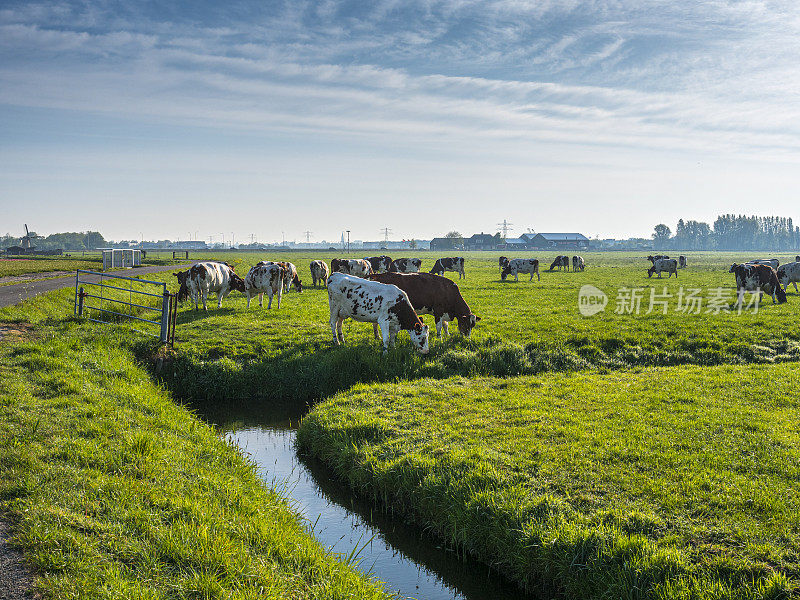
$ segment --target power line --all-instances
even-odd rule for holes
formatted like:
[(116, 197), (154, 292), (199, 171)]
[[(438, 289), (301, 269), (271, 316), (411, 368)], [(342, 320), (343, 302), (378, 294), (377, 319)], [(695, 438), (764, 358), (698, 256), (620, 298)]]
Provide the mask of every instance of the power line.
[(502, 228), (503, 236), (503, 242), (506, 243), (508, 231), (513, 230), (513, 224), (504, 219), (502, 223), (497, 223), (497, 226), (500, 226)]
[(311, 231), (306, 231), (304, 232), (303, 232), (306, 237), (307, 244), (308, 243), (310, 243), (310, 236), (314, 233)]
[(389, 238), (389, 234), (393, 232), (390, 228), (386, 227), (385, 227), (380, 230), (384, 235), (384, 242), (388, 244)]

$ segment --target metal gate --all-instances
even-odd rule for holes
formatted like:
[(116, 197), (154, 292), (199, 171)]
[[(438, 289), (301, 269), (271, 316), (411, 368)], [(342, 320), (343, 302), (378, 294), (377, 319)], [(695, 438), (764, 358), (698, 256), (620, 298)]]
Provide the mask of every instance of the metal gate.
[[(157, 338), (164, 343), (174, 344), (175, 324), (177, 309), (177, 296), (168, 292), (166, 283), (85, 270), (77, 270), (75, 288), (75, 315), (84, 316), (90, 321), (104, 324), (123, 325), (136, 332)], [(139, 329), (132, 327), (134, 323)]]

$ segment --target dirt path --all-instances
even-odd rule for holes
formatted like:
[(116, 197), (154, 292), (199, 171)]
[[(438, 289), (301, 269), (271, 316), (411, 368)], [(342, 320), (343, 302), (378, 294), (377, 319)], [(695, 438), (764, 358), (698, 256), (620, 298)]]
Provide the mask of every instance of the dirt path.
[(7, 521), (0, 514), (0, 600), (30, 600), (40, 597), (32, 591), (33, 577), (30, 571), (25, 564), (20, 551), (10, 546), (6, 541), (11, 535)]
[[(25, 281), (15, 284), (0, 286), (0, 307), (10, 306), (42, 293), (75, 286), (75, 276), (73, 272), (70, 276), (38, 281)], [(199, 261), (193, 261), (183, 265), (141, 267), (129, 269), (123, 272), (115, 272), (110, 274), (121, 274), (127, 276), (135, 276), (150, 273), (175, 270), (185, 268)]]

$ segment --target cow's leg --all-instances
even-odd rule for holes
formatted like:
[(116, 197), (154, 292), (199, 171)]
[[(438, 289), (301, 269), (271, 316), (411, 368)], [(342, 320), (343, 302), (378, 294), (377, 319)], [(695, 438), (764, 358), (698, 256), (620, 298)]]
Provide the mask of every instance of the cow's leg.
[(442, 327), (444, 334), (445, 337), (449, 337), (449, 321), (442, 319)]
[[(271, 309), (274, 291), (271, 288), (267, 290), (268, 300), (268, 309)], [(262, 299), (263, 297), (263, 292), (262, 294)]]
[(209, 290), (205, 288), (202, 292), (202, 302), (204, 307), (204, 311), (207, 311), (207, 301)]
[(386, 355), (390, 346), (393, 346), (394, 341), (394, 337), (392, 334), (391, 329), (387, 321), (380, 324), (381, 333), (382, 333), (383, 354)]
[(532, 281), (532, 280), (534, 273), (532, 270), (530, 274), (529, 282)]
[(199, 310), (199, 306), (200, 295), (199, 291), (192, 291), (192, 301), (194, 302), (195, 306), (195, 310), (197, 311)]
[(228, 289), (226, 293), (221, 290), (218, 294), (218, 309), (222, 307), (221, 306), (223, 300), (230, 291), (230, 289)]
[(373, 324), (373, 329), (374, 337), (377, 341), (377, 339), (381, 339), (379, 324), (376, 322), (374, 323)]
[(251, 299), (251, 293), (249, 289), (247, 291), (246, 289), (247, 303), (247, 309), (251, 308), (250, 307)]
[[(264, 293), (263, 291), (258, 295), (259, 299), (259, 306), (263, 308), (263, 301)], [(270, 298), (271, 300), (271, 295)]]
[(340, 345), (339, 339), (337, 333), (338, 318), (335, 314), (331, 314), (330, 320), (330, 324), (335, 345)]
[(280, 287), (277, 293), (277, 301), (276, 308), (279, 309), (281, 304), (283, 289), (281, 288)]
[(793, 284), (795, 288), (796, 292), (798, 292), (798, 289), (797, 282), (793, 282)]
[(538, 269), (538, 267), (536, 271), (537, 277), (537, 281), (540, 281), (540, 274)]
[(441, 338), (441, 332), (445, 325), (443, 318), (444, 317), (437, 317), (439, 318), (435, 318), (435, 321), (437, 333), (437, 338)]
[(519, 275), (518, 271), (516, 272), (515, 273), (515, 282), (518, 282), (518, 273)]
[(343, 333), (343, 327), (342, 329), (344, 318), (340, 317), (337, 321), (337, 331), (342, 343), (344, 343), (345, 339)]

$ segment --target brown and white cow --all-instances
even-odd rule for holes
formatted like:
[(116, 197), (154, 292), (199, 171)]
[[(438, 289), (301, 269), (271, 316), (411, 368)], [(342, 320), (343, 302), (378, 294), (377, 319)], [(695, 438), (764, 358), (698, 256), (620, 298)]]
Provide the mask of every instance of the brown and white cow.
[(580, 271), (585, 271), (585, 262), (582, 256), (576, 255), (572, 257), (572, 268), (573, 272)]
[(771, 267), (776, 270), (778, 269), (780, 263), (778, 259), (772, 258), (774, 259), (755, 259), (748, 261), (743, 264), (763, 265), (767, 265)]
[(285, 291), (288, 292), (291, 284), (299, 294), (302, 292), (302, 283), (298, 275), (297, 270), (294, 264), (290, 262), (283, 261), (277, 263), (285, 269), (284, 280)]
[(282, 295), (287, 277), (287, 269), (280, 263), (261, 261), (250, 269), (245, 278), (245, 293), (247, 297), (247, 308), (249, 309), (252, 296), (258, 295), (259, 299), (259, 306), (263, 308), (263, 296), (266, 291), (269, 299), (268, 309), (271, 309), (273, 296), (277, 295), (276, 309), (280, 309)]
[(549, 271), (554, 271), (557, 267), (560, 271), (564, 267), (564, 270), (569, 271), (570, 263), (570, 258), (565, 255), (561, 255), (556, 257), (550, 266)]
[(370, 257), (366, 257), (363, 259), (369, 262), (373, 273), (386, 272), (390, 270), (392, 263), (392, 259), (388, 256), (382, 255), (380, 256)]
[(516, 281), (518, 281), (518, 273), (529, 273), (530, 277), (529, 281), (532, 281), (533, 275), (535, 274), (540, 282), (539, 263), (538, 259), (510, 259), (507, 263), (501, 275), (501, 280), (505, 281), (508, 275), (514, 275)]
[(648, 270), (648, 278), (651, 278), (654, 273), (658, 273), (658, 278), (662, 278), (662, 272), (668, 272), (668, 279), (673, 274), (678, 277), (677, 269), (678, 267), (678, 263), (677, 259), (661, 258), (663, 259), (656, 259), (653, 264)]
[(740, 307), (743, 300), (744, 291), (765, 292), (771, 296), (774, 303), (783, 303), (787, 300), (785, 292), (781, 287), (778, 278), (776, 270), (769, 265), (748, 263), (744, 264), (733, 263), (729, 271), (735, 275), (738, 294), (738, 301), (737, 303)]
[[(474, 326), (481, 318), (473, 314), (461, 294), (457, 284), (448, 278), (428, 273), (403, 274), (393, 273), (371, 274), (370, 280), (395, 285), (406, 293), (417, 314), (429, 314), (434, 316), (437, 332), (437, 337), (441, 337), (442, 330), (449, 336), (448, 323), (453, 320), (457, 321), (459, 330), (464, 336), (469, 337)], [(376, 323), (374, 336), (378, 337), (378, 328)]]
[(437, 259), (430, 273), (442, 276), (445, 271), (455, 272), (459, 274), (459, 279), (465, 278), (464, 261), (464, 257), (446, 257)]
[(429, 328), (419, 318), (405, 293), (396, 286), (368, 280), (341, 273), (334, 273), (329, 277), (327, 285), (330, 311), (330, 322), (335, 344), (344, 343), (342, 327), (343, 319), (350, 318), (357, 321), (376, 323), (381, 329), (385, 355), (394, 344), (397, 333), (403, 329), (408, 331), (413, 345), (421, 354), (427, 354), (429, 350), (428, 341)]
[(421, 265), (421, 259), (417, 258), (400, 258), (392, 261), (388, 272), (399, 273), (414, 273), (419, 272)]
[(360, 277), (366, 277), (372, 273), (372, 269), (370, 264), (368, 261), (361, 259), (340, 259), (336, 258), (331, 260), (331, 272), (339, 272)]
[(779, 266), (776, 272), (779, 280), (785, 291), (790, 283), (794, 285), (796, 292), (798, 291), (797, 281), (800, 281), (800, 261), (794, 261), (796, 262), (786, 263)]
[(187, 271), (173, 274), (179, 279), (180, 287), (177, 300), (182, 301), (190, 296), (195, 305), (195, 310), (199, 310), (198, 304), (201, 298), (204, 310), (207, 310), (207, 299), (210, 292), (216, 293), (218, 298), (218, 308), (221, 308), (222, 300), (233, 290), (245, 292), (244, 280), (236, 274), (233, 268), (226, 263), (209, 261), (195, 264)]
[(321, 282), (323, 286), (327, 283), (329, 272), (328, 266), (326, 262), (322, 260), (315, 260), (310, 263), (310, 267), (313, 285), (315, 287), (317, 287), (317, 283)]

